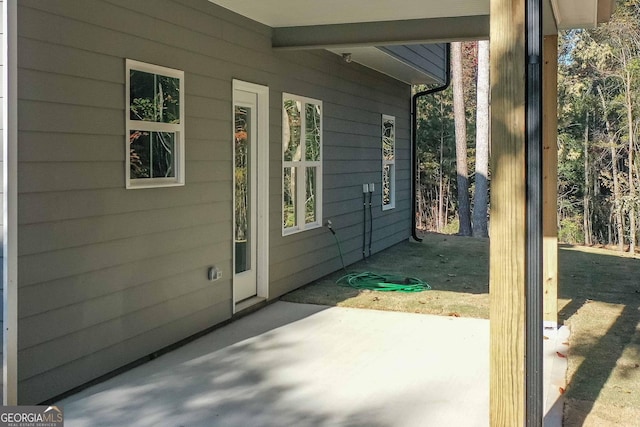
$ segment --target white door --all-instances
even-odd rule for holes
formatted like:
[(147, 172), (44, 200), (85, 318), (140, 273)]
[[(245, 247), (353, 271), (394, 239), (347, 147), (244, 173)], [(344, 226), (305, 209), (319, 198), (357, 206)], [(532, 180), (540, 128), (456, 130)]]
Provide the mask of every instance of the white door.
[(268, 123), (264, 123), (268, 102), (261, 98), (268, 95), (268, 88), (234, 80), (233, 103), (234, 202), (233, 241), (234, 259), (233, 263), (234, 303), (238, 303), (256, 297), (266, 297), (265, 283), (261, 288), (260, 282), (264, 282), (266, 254), (258, 255), (269, 250), (265, 246), (267, 237), (266, 214), (263, 205), (267, 199), (268, 173), (265, 180), (265, 161), (261, 157), (268, 156)]

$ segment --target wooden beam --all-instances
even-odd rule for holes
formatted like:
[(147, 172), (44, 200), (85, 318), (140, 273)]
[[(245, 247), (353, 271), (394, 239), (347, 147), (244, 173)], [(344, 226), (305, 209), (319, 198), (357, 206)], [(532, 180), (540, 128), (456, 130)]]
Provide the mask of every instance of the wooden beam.
[(558, 52), (558, 35), (544, 37), (543, 56), (543, 191), (543, 269), (544, 291), (544, 319), (545, 323), (556, 326), (558, 321), (558, 261), (557, 202), (557, 88)]
[(326, 49), (340, 47), (379, 46), (445, 42), (485, 39), (489, 36), (489, 17), (485, 15), (471, 16), (372, 22), (302, 26), (294, 27), (278, 27), (273, 29), (272, 40), (272, 48), (277, 49)]
[(491, 118), (492, 160), (490, 250), (490, 336), (491, 344), (490, 373), (490, 425), (513, 427), (525, 425), (525, 349), (526, 293), (526, 252), (527, 234), (526, 211), (526, 151), (525, 64), (525, 0), (491, 0), (490, 44), (491, 66)]

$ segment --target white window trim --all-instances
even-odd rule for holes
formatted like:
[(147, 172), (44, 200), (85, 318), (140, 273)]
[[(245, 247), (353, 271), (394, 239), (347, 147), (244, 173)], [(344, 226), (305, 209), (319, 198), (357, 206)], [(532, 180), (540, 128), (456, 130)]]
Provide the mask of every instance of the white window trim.
[[(281, 209), (284, 209), (284, 168), (296, 167), (298, 171), (304, 171), (309, 167), (315, 167), (317, 175), (316, 180), (316, 221), (311, 223), (305, 224), (305, 204), (306, 196), (305, 173), (298, 173), (296, 179), (296, 209), (297, 215), (296, 220), (297, 226), (285, 228), (282, 222), (282, 214), (280, 219), (282, 226), (282, 235), (285, 236), (308, 230), (318, 228), (322, 226), (322, 196), (323, 190), (322, 186), (323, 178), (322, 166), (323, 160), (323, 122), (324, 110), (322, 101), (316, 99), (283, 92), (282, 101), (282, 107), (286, 98), (301, 102), (303, 106), (307, 103), (319, 105), (321, 110), (320, 121), (320, 152), (318, 161), (310, 161), (304, 160), (305, 146), (305, 140), (304, 133), (306, 130), (306, 116), (303, 111), (301, 115), (301, 128), (303, 132), (301, 136), (301, 151), (303, 160), (297, 161), (285, 161), (283, 148), (284, 140), (284, 128), (283, 131), (283, 140), (281, 145), (282, 157), (282, 168), (281, 175), (283, 196), (281, 200)], [(284, 108), (282, 108), (283, 119), (284, 121)]]
[[(395, 178), (396, 172), (395, 168), (396, 158), (396, 127), (395, 116), (393, 116), (382, 114), (381, 125), (382, 137), (381, 141), (382, 147), (382, 170), (381, 193), (382, 197), (381, 202), (383, 211), (393, 209), (395, 208)], [(385, 159), (384, 152), (384, 121), (393, 121), (394, 127), (393, 138), (392, 142), (393, 148), (393, 159), (389, 160)], [(384, 204), (384, 170), (385, 166), (390, 166), (390, 200), (388, 204)]]
[[(132, 189), (183, 186), (185, 182), (185, 143), (184, 136), (185, 110), (184, 71), (169, 68), (128, 59), (126, 59), (125, 64), (126, 85), (125, 92), (125, 121), (126, 125), (125, 140), (125, 161), (126, 189)], [(176, 78), (180, 81), (179, 103), (180, 107), (180, 123), (176, 124), (134, 120), (130, 120), (130, 72), (134, 70)], [(174, 160), (176, 172), (174, 178), (158, 178), (132, 179), (130, 168), (130, 130), (137, 130), (175, 133), (175, 145)]]

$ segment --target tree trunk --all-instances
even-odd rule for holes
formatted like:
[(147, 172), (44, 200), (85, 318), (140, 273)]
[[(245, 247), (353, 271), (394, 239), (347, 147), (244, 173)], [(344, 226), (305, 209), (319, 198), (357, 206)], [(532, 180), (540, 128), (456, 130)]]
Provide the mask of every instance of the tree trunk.
[(625, 95), (627, 112), (629, 145), (628, 146), (628, 163), (629, 169), (628, 173), (630, 202), (629, 211), (629, 221), (630, 231), (629, 240), (630, 246), (629, 250), (631, 254), (635, 254), (636, 242), (636, 215), (635, 202), (636, 196), (635, 191), (634, 176), (633, 172), (634, 168), (634, 162), (635, 140), (633, 123), (634, 123), (632, 104), (632, 84), (630, 72), (627, 68), (625, 78)]
[(423, 187), (421, 184), (421, 168), (418, 167), (417, 174), (417, 178), (415, 184), (415, 188), (417, 203), (417, 211), (415, 212), (416, 218), (416, 228), (420, 229), (423, 223), (424, 215), (424, 211), (426, 203), (424, 191)]
[(437, 227), (437, 231), (441, 232), (444, 225), (444, 187), (443, 170), (442, 163), (443, 159), (442, 150), (442, 138), (441, 141), (441, 145), (439, 177), (439, 189), (438, 204)]
[(450, 190), (450, 183), (449, 179), (445, 177), (445, 180), (447, 189), (446, 194), (447, 196), (445, 202), (445, 210), (443, 218), (443, 229), (447, 227), (448, 226), (449, 210), (450, 201), (449, 198), (451, 193)]
[(477, 102), (476, 123), (476, 154), (474, 208), (473, 213), (473, 236), (478, 237), (488, 237), (487, 217), (488, 199), (488, 174), (489, 150), (489, 41), (478, 41), (478, 48)]
[(454, 119), (455, 125), (456, 153), (457, 186), (458, 204), (459, 226), (458, 234), (464, 236), (471, 236), (470, 206), (468, 177), (467, 158), (466, 117), (464, 100), (462, 66), (462, 45), (459, 41), (451, 44), (452, 48), (452, 71)]
[[(438, 204), (437, 227), (437, 231), (441, 232), (444, 227), (444, 172), (443, 168), (444, 152), (444, 144), (445, 138), (444, 125), (441, 120), (440, 133), (440, 140), (439, 163), (439, 191)], [(443, 117), (443, 104), (444, 103), (440, 102), (441, 113), (441, 117)]]
[(589, 163), (589, 114), (587, 111), (585, 122), (584, 149), (583, 155), (584, 157), (584, 182), (583, 205), (583, 223), (584, 241), (585, 245), (592, 245), (590, 218), (590, 194), (591, 190), (589, 176), (590, 176)]
[(608, 116), (606, 102), (600, 86), (598, 86), (597, 89), (601, 100), (606, 129), (610, 147), (612, 167), (612, 174), (614, 190), (614, 208), (616, 223), (616, 229), (618, 241), (618, 249), (622, 252), (624, 249), (624, 233), (622, 211), (622, 200), (619, 182), (618, 179), (618, 167), (617, 162), (618, 158), (615, 137), (612, 133), (611, 126)]

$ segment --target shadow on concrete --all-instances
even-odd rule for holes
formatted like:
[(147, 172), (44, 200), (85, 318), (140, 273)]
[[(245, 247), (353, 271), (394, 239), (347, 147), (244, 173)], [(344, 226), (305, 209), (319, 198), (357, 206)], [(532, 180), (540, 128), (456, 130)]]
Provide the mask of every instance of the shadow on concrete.
[[(453, 420), (453, 425), (483, 426), (486, 414), (476, 418), (475, 408), (483, 408), (486, 397), (476, 387), (476, 375), (486, 376), (486, 358), (479, 358), (480, 367), (463, 365), (468, 353), (450, 345), (434, 352), (446, 321), (464, 338), (461, 347), (487, 342), (479, 331), (486, 329), (486, 321), (471, 319), (454, 319), (418, 317), (399, 313), (376, 313), (359, 310), (340, 309), (330, 312), (324, 307), (278, 302), (222, 328), (183, 347), (57, 403), (65, 409), (65, 420), (69, 426), (160, 425), (183, 426), (358, 426), (389, 427), (396, 425), (443, 425), (443, 416)], [(416, 343), (410, 335), (431, 328), (438, 339)], [(448, 362), (460, 367), (454, 370), (441, 369)], [(462, 400), (466, 405), (466, 412), (456, 411)]]
[[(268, 322), (251, 322), (244, 318), (152, 361), (70, 397), (57, 403), (65, 408), (65, 420), (69, 426), (106, 426), (125, 425), (148, 426), (162, 425), (185, 426), (208, 426), (215, 425), (236, 426), (261, 425), (268, 426), (303, 425), (316, 426), (331, 425), (383, 427), (389, 425), (377, 421), (375, 404), (365, 413), (342, 415), (338, 420), (332, 413), (314, 409), (313, 402), (302, 402), (299, 406), (281, 403), (300, 386), (294, 377), (275, 386), (269, 379), (271, 365), (300, 363), (296, 356), (296, 342), (280, 340), (274, 330), (313, 315), (325, 309), (318, 306), (307, 306), (301, 310), (284, 312), (271, 310)], [(275, 349), (278, 355), (286, 355), (286, 359), (270, 360), (267, 355)]]

